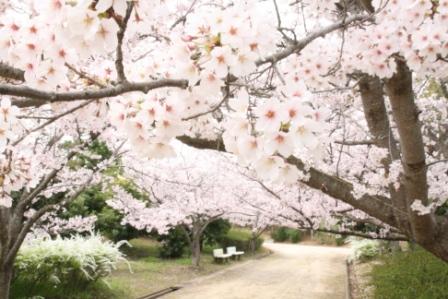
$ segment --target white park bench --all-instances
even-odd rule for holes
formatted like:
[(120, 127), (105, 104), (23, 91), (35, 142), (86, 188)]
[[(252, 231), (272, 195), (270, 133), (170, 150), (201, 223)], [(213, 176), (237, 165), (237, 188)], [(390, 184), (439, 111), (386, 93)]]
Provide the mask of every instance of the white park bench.
[(227, 261), (228, 261), (229, 258), (233, 256), (232, 255), (228, 253), (224, 253), (223, 249), (222, 248), (220, 249), (214, 249), (213, 251), (213, 255), (215, 262), (222, 261), (222, 262)]
[(226, 247), (228, 248), (226, 250), (227, 254), (230, 254), (237, 259), (240, 259), (241, 256), (244, 255), (244, 251), (237, 251), (236, 247), (234, 246), (230, 247)]

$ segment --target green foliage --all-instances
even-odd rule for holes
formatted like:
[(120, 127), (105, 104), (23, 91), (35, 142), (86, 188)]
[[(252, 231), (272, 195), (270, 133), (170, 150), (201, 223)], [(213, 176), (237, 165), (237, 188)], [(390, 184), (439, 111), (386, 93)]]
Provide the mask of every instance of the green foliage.
[(448, 264), (440, 260), (424, 250), (420, 248), (414, 251), (404, 252), (398, 252), (385, 256), (381, 258), (382, 263), (374, 266), (372, 272), (372, 284), (375, 288), (375, 299), (442, 299), (447, 298), (448, 290)]
[[(31, 290), (28, 283), (21, 280), (14, 282), (11, 295), (11, 299), (62, 299), (60, 298), (69, 299), (132, 299), (134, 298), (129, 296), (129, 288), (120, 284), (110, 283), (106, 283), (103, 281), (96, 281), (84, 288), (68, 288), (64, 286), (55, 288), (44, 284), (35, 286)], [(34, 294), (43, 294), (37, 296)]]
[[(15, 276), (12, 288), (13, 297), (17, 298), (37, 296), (41, 296), (47, 298), (79, 298), (76, 294), (82, 290), (90, 288), (100, 287), (100, 284), (94, 284), (101, 279), (108, 276), (116, 267), (117, 262), (124, 259), (118, 245), (105, 241), (99, 235), (92, 235), (87, 237), (75, 236), (68, 239), (64, 239), (59, 237), (53, 240), (49, 239), (37, 240), (24, 244), (21, 248), (15, 261)], [(66, 296), (58, 297), (58, 293), (62, 290)], [(73, 293), (73, 297), (68, 296)]]
[(371, 259), (377, 256), (381, 253), (381, 246), (380, 242), (376, 240), (363, 239), (361, 240), (353, 240), (350, 242), (352, 247), (352, 254), (351, 259), (362, 261), (366, 261)]
[(258, 250), (260, 248), (264, 241), (262, 238), (257, 238), (256, 240), (252, 240), (252, 235), (250, 231), (246, 229), (231, 228), (227, 233), (222, 239), (219, 245), (223, 248), (232, 246), (236, 246), (238, 250), (242, 250), (247, 252), (251, 250), (251, 240), (255, 242), (255, 246), (254, 250)]
[[(111, 157), (113, 153), (109, 149), (105, 143), (97, 139), (92, 142), (92, 143), (88, 145), (87, 150), (83, 153), (79, 153), (74, 156), (69, 162), (69, 166), (74, 169), (78, 169), (83, 167), (85, 168), (92, 169), (100, 162)], [(72, 148), (77, 145), (75, 142), (65, 142), (64, 147), (68, 149)]]
[(134, 259), (138, 259), (150, 257), (159, 257), (160, 243), (152, 239), (146, 238), (136, 238), (138, 239), (133, 239), (129, 241), (130, 246), (123, 246), (121, 250), (122, 250), (125, 255), (129, 258)]
[[(112, 198), (113, 194), (111, 190), (107, 191), (109, 189), (101, 185), (97, 185), (89, 188), (80, 194), (75, 200), (71, 202), (66, 211), (60, 214), (59, 217), (66, 219), (76, 216), (96, 216), (97, 220), (95, 224), (95, 229), (108, 238), (116, 242), (120, 240), (129, 240), (143, 234), (129, 225), (122, 225), (122, 215), (117, 211), (108, 206), (106, 202)], [(104, 142), (96, 140), (88, 147), (88, 154), (77, 154), (71, 161), (71, 167), (75, 168), (84, 167), (92, 169), (100, 162), (111, 157), (112, 153)], [(131, 181), (121, 176), (122, 171), (118, 162), (104, 171), (104, 174), (112, 178), (112, 185), (118, 185), (137, 199), (141, 200), (148, 201), (147, 196), (138, 190), (137, 186)], [(68, 142), (65, 146), (71, 148), (74, 144)]]
[(339, 235), (335, 237), (335, 241), (337, 246), (342, 246), (344, 245), (346, 241), (346, 237)]
[(177, 258), (182, 257), (188, 244), (187, 238), (184, 231), (179, 227), (171, 228), (167, 235), (161, 235), (158, 237), (158, 241), (161, 242), (161, 247), (159, 251), (159, 256), (162, 258)]
[(289, 239), (292, 243), (296, 243), (300, 242), (301, 238), (301, 234), (299, 230), (295, 229), (289, 229), (287, 230)]
[(218, 219), (208, 224), (208, 225), (206, 229), (204, 230), (203, 239), (206, 245), (211, 245), (220, 243), (225, 236), (227, 234), (231, 227), (231, 225), (229, 221), (224, 219)]
[(85, 216), (83, 217), (94, 215), (98, 218), (95, 224), (95, 229), (108, 238), (116, 242), (120, 240), (128, 240), (139, 236), (141, 233), (129, 225), (125, 225), (121, 224), (122, 218), (121, 214), (107, 205), (106, 201), (110, 199), (113, 196), (107, 192), (103, 192), (101, 186), (97, 185), (86, 190), (71, 203), (67, 209), (67, 211), (60, 215), (63, 218), (69, 218), (78, 215)]
[(327, 245), (332, 246), (336, 245), (337, 246), (341, 246), (345, 244), (346, 242), (346, 237), (332, 233), (321, 232), (319, 231), (314, 231), (312, 239), (323, 245)]
[(288, 237), (287, 228), (285, 227), (277, 227), (273, 229), (271, 233), (271, 238), (276, 242), (285, 242), (287, 241), (289, 236)]
[(301, 234), (299, 230), (285, 227), (275, 227), (271, 232), (271, 238), (276, 242), (285, 242), (289, 241), (293, 243), (297, 243), (300, 242), (301, 238)]
[(444, 97), (444, 93), (443, 88), (445, 87), (441, 85), (441, 83), (434, 79), (430, 79), (427, 84), (425, 89), (423, 93), (423, 97), (432, 97), (430, 96)]

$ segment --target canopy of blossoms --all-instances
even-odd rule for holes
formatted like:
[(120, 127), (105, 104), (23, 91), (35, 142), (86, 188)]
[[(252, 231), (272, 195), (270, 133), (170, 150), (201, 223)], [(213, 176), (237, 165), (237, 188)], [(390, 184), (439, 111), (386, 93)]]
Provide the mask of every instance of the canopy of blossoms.
[[(166, 1), (88, 0), (23, 0), (19, 1), (1, 1), (0, 42), (0, 126), (1, 206), (8, 210), (20, 202), (23, 210), (34, 202), (68, 189), (73, 196), (87, 184), (99, 180), (99, 172), (110, 160), (93, 170), (78, 169), (74, 175), (67, 165), (73, 155), (62, 149), (68, 140), (76, 145), (75, 152), (82, 152), (90, 139), (102, 138), (118, 154), (121, 147), (129, 149), (143, 161), (173, 157), (175, 139), (192, 146), (225, 151), (234, 154), (240, 164), (255, 171), (258, 179), (271, 186), (296, 184), (294, 195), (312, 196), (300, 189), (299, 182), (359, 209), (392, 226), (424, 244), (434, 244), (436, 232), (445, 231), (446, 222), (436, 217), (437, 208), (444, 205), (448, 197), (446, 165), (447, 108), (448, 0), (354, 1), (319, 0), (285, 1), (170, 0)], [(205, 188), (204, 192), (213, 193), (224, 184), (215, 180), (216, 186)], [(189, 191), (189, 201), (203, 196)], [(13, 194), (24, 190), (26, 197), (18, 198)], [(334, 211), (336, 204), (325, 207)], [(308, 210), (303, 202), (300, 210)]]

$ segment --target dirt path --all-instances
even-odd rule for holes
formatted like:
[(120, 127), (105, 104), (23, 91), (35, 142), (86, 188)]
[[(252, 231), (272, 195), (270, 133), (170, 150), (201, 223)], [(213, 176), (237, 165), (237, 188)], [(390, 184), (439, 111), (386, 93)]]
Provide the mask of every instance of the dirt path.
[(272, 250), (274, 254), (266, 258), (258, 260), (253, 260), (243, 263), (224, 271), (193, 281), (182, 289), (162, 298), (167, 299), (288, 299), (346, 299), (346, 272), (345, 259), (349, 252), (348, 248), (341, 248), (267, 243), (265, 246)]

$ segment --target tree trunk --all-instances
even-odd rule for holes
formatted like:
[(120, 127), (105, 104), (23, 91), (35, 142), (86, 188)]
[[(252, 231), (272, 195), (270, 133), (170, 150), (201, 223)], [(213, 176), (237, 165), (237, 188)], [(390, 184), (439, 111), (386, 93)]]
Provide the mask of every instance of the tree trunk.
[(192, 263), (193, 267), (198, 268), (199, 268), (200, 263), (201, 251), (201, 241), (200, 234), (199, 234), (195, 231), (193, 231), (192, 241), (191, 243), (192, 259)]
[[(373, 137), (377, 146), (388, 150), (390, 155), (382, 161), (386, 171), (386, 175), (389, 175), (391, 161), (400, 159), (400, 152), (397, 146), (396, 141), (390, 128), (390, 124), (386, 108), (382, 82), (378, 77), (374, 77), (364, 74), (359, 82), (359, 86), (364, 113), (370, 133)], [(406, 215), (410, 212), (406, 201), (406, 197), (402, 185), (397, 191), (392, 183), (389, 186), (390, 194), (394, 208), (394, 215), (396, 218), (397, 227), (405, 233), (410, 233), (411, 231), (407, 218), (403, 218), (402, 215)]]
[(249, 248), (250, 254), (254, 255), (256, 250), (256, 243), (257, 239), (256, 237), (252, 237), (249, 241)]
[[(386, 82), (386, 91), (389, 97), (393, 114), (399, 135), (399, 139), (401, 147), (403, 172), (402, 181), (405, 188), (405, 193), (408, 207), (410, 207), (415, 200), (420, 200), (423, 205), (429, 205), (427, 177), (426, 175), (427, 167), (425, 161), (426, 157), (421, 129), (421, 124), (418, 118), (419, 112), (414, 100), (414, 95), (412, 85), (412, 73), (404, 62), (397, 60), (397, 70), (393, 77)], [(433, 215), (429, 214), (425, 215), (419, 215), (416, 211), (411, 211), (410, 216), (412, 233), (415, 240), (423, 245), (434, 243), (435, 221)]]
[(9, 299), (9, 295), (13, 273), (13, 267), (12, 265), (9, 265), (1, 267), (0, 272), (0, 299)]

